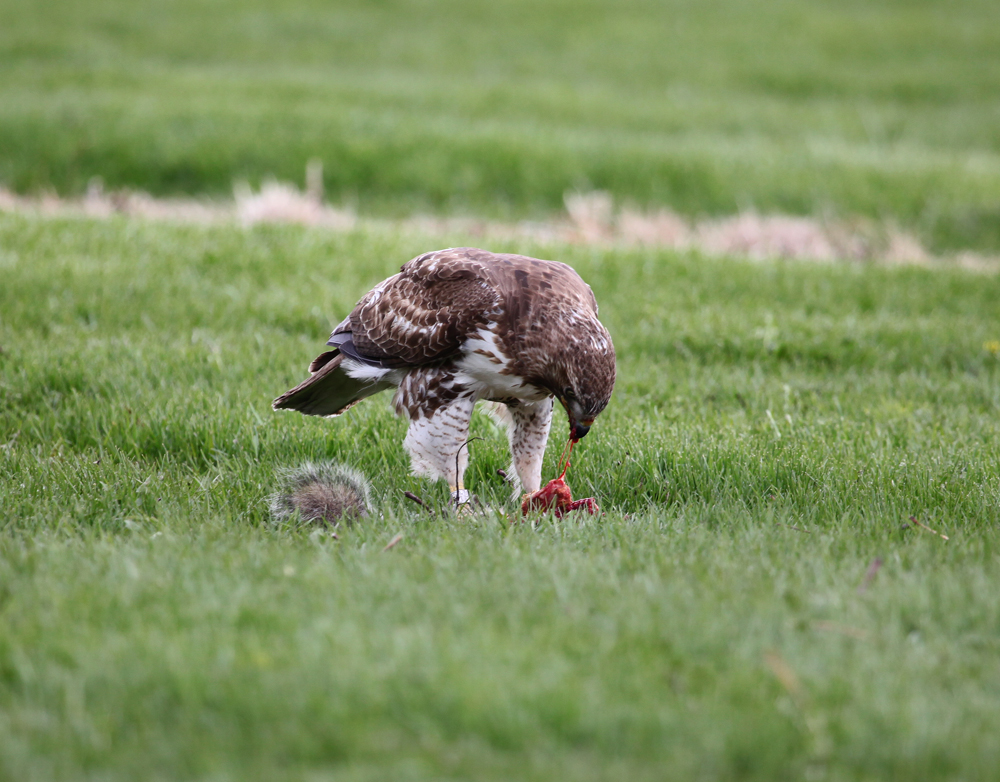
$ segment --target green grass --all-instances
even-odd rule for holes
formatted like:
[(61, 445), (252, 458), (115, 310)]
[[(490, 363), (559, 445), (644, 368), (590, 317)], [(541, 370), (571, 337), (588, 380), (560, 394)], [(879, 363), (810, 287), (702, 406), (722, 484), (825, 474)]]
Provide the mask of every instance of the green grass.
[[(494, 510), (480, 519), (433, 518), (401, 497), (406, 489), (441, 504), (447, 489), (408, 476), (400, 422), (378, 396), (333, 422), (270, 412), (269, 400), (298, 380), (335, 322), (368, 287), (420, 251), (463, 241), (370, 230), (341, 234), (295, 228), (180, 227), (120, 221), (51, 220), (4, 216), (0, 226), (0, 780), (279, 779), (992, 779), (1000, 757), (995, 738), (1000, 728), (1000, 534), (1000, 278), (947, 270), (742, 262), (673, 254), (512, 245), (507, 248), (570, 261), (592, 285), (621, 357), (615, 397), (577, 453), (569, 478), (577, 496), (597, 495), (606, 515), (509, 525), (507, 492), (493, 473), (506, 464), (503, 439), (484, 416), (476, 418), (470, 484)], [(265, 507), (277, 469), (318, 457), (344, 460), (370, 475), (380, 515), (332, 540), (308, 529), (274, 529)], [(876, 556), (884, 563), (864, 592), (857, 589)], [(912, 514), (950, 540), (905, 524)]]
[(307, 159), (323, 159), (328, 198), (380, 215), (426, 210), (507, 217), (545, 215), (559, 209), (566, 190), (607, 189), (621, 202), (647, 207), (669, 206), (686, 215), (723, 214), (745, 209), (881, 219), (902, 224), (939, 252), (965, 248), (1000, 252), (1000, 8), (994, 0), (847, 2), (812, 0), (651, 0), (568, 2), (525, 0), (472, 0), (349, 2), (233, 0), (139, 3), (120, 0), (0, 0), (0, 182), (21, 191), (81, 192), (91, 177), (102, 176), (107, 186), (142, 188), (158, 194), (228, 194), (235, 178), (301, 180)]

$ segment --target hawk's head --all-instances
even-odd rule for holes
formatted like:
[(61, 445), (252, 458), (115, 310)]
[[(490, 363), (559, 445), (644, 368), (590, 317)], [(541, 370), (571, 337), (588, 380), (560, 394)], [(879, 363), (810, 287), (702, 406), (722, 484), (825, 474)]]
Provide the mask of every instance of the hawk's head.
[(574, 443), (586, 435), (598, 414), (602, 412), (610, 400), (616, 376), (615, 352), (609, 334), (596, 318), (575, 331), (557, 353), (557, 360), (550, 368), (546, 384), (566, 410), (569, 420), (570, 436)]

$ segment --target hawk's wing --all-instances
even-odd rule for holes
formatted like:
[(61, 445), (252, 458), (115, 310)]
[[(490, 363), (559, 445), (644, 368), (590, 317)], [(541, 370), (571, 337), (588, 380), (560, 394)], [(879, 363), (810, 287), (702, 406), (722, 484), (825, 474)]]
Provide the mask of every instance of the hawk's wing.
[(483, 274), (483, 264), (462, 248), (425, 254), (405, 264), (399, 273), (381, 283), (363, 297), (347, 319), (335, 329), (328, 344), (336, 346), (346, 355), (376, 366), (389, 367), (418, 366), (445, 361), (457, 351), (464, 341), (496, 316), (501, 297)]
[(309, 369), (311, 376), (294, 388), (286, 392), (272, 402), (272, 409), (293, 409), (308, 415), (331, 417), (339, 415), (361, 400), (390, 387), (391, 383), (354, 378), (342, 369), (343, 354), (336, 350), (323, 354), (313, 361)]

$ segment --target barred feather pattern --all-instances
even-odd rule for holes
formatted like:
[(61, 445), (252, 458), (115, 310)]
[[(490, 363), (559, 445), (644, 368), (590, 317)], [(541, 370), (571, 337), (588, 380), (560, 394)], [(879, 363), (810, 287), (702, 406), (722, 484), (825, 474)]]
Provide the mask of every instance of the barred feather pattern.
[(334, 349), (316, 358), (309, 370), (316, 373), (274, 401), (274, 409), (295, 409), (310, 415), (338, 415), (364, 397), (395, 387), (395, 411), (410, 422), (404, 442), (414, 472), (447, 480), (453, 489), (462, 489), (470, 418), (477, 400), (506, 406), (514, 470), (528, 492), (539, 489), (542, 458), (552, 419), (554, 397), (567, 411), (571, 432), (579, 424), (584, 434), (609, 402), (615, 382), (615, 354), (610, 335), (598, 319), (597, 303), (589, 287), (568, 264), (465, 247), (425, 253), (404, 264), (398, 273), (376, 285), (334, 329), (327, 344)]

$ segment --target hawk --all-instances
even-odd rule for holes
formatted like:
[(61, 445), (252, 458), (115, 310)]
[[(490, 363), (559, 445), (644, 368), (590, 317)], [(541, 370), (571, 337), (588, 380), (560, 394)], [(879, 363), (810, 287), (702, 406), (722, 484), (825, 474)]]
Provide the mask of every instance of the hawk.
[(374, 286), (334, 330), (327, 344), (333, 348), (310, 363), (310, 377), (272, 402), (274, 410), (293, 409), (308, 415), (337, 416), (368, 396), (394, 387), (394, 411), (410, 421), (404, 442), (414, 473), (448, 480), (456, 506), (471, 499), (463, 484), (470, 419), (477, 400), (492, 402), (494, 415), (507, 427), (515, 472), (525, 492), (540, 489), (542, 462), (556, 398), (567, 412), (572, 441), (582, 438), (610, 400), (616, 376), (615, 353), (610, 335), (598, 319), (598, 306), (590, 287), (566, 264), (510, 254), (496, 254), (476, 248), (453, 248), (423, 254), (404, 264), (399, 273)]

